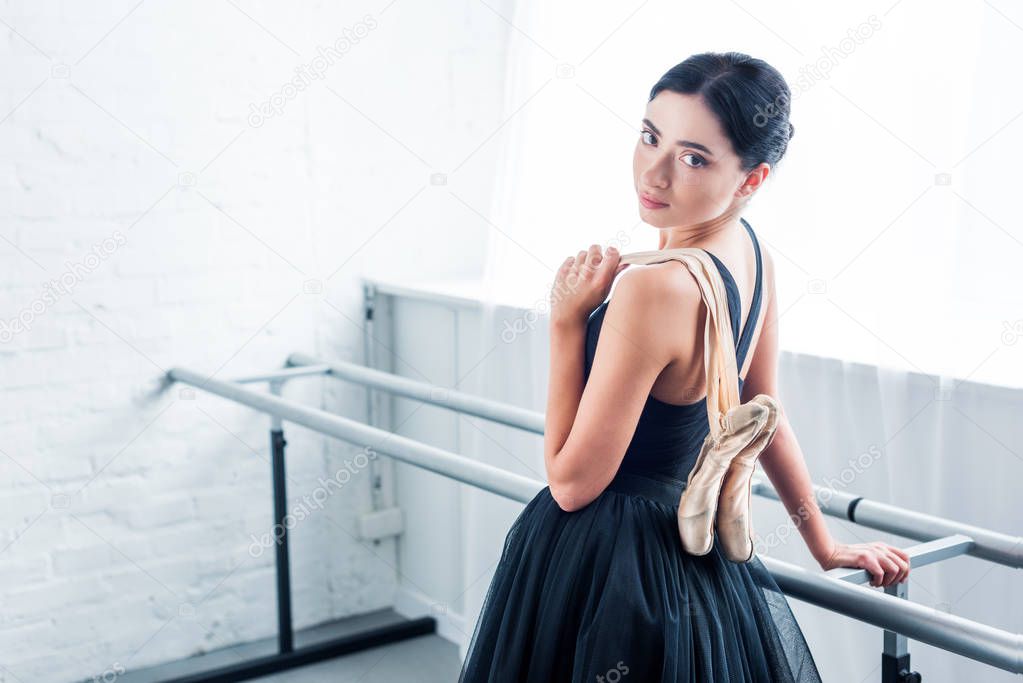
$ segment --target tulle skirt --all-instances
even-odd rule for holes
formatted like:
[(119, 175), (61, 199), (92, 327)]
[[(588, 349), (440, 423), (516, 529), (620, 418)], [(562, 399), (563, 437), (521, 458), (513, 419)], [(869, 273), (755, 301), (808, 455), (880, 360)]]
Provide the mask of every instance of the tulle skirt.
[(734, 563), (720, 554), (717, 542), (707, 556), (685, 554), (679, 539), (675, 515), (684, 482), (656, 475), (619, 472), (609, 487), (588, 506), (573, 512), (562, 511), (546, 486), (524, 508), (509, 531), (462, 666), (459, 683), (544, 682), (558, 683), (689, 682), (820, 683), (821, 679), (807, 643), (782, 592), (757, 556), (747, 563)]

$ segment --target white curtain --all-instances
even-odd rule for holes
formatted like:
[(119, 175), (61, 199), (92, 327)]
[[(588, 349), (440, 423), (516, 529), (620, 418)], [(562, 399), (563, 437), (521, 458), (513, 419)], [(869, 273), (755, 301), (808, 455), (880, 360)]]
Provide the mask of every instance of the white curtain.
[[(736, 50), (764, 59), (780, 70), (792, 88), (795, 134), (786, 156), (745, 215), (776, 262), (782, 350), (781, 393), (815, 482), (903, 506), (1019, 535), (1023, 530), (1018, 494), (1023, 468), (1023, 432), (1018, 421), (1023, 373), (1023, 232), (1016, 218), (1012, 171), (1023, 142), (1023, 90), (1015, 87), (1023, 13), (1010, 3), (970, 2), (935, 8), (906, 0), (869, 10), (862, 6), (833, 6), (813, 13), (802, 4), (609, 4), (516, 2), (510, 30), (505, 107), (507, 122), (495, 137), (503, 153), (492, 211), (484, 291), (492, 305), (484, 320), (485, 348), (497, 349), (477, 370), (488, 394), (505, 401), (511, 391), (520, 403), (542, 411), (546, 393), (546, 327), (527, 322), (543, 315), (555, 269), (564, 257), (595, 243), (632, 250), (657, 248), (657, 230), (640, 222), (632, 185), (631, 157), (649, 90), (663, 72), (694, 52)], [(1021, 631), (1020, 588), (1007, 568), (964, 558), (912, 572), (909, 599), (1017, 632)], [(880, 630), (796, 602), (792, 602), (826, 680), (878, 680)], [(481, 577), (466, 597), (467, 628), (471, 628), (501, 543), (496, 530), (514, 518), (515, 507), (494, 510), (491, 495), (468, 497), (468, 512), (482, 514), (465, 569)], [(911, 641), (914, 666), (932, 681), (1011, 680), (1006, 673)], [(542, 451), (502, 453), (490, 432), (471, 449), (492, 454), (492, 464), (543, 473)], [(904, 546), (914, 542), (828, 518), (839, 541), (881, 540)], [(791, 526), (777, 502), (757, 501), (758, 527), (764, 536)], [(767, 555), (817, 568), (792, 528), (786, 542), (774, 544)], [(511, 314), (499, 304), (519, 305), (533, 314)]]

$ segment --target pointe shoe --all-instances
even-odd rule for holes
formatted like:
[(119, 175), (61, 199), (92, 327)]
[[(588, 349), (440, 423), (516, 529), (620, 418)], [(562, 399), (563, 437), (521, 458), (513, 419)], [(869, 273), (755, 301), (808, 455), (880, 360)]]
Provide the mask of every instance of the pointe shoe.
[(688, 477), (686, 486), (682, 493), (677, 514), (677, 520), (683, 549), (691, 555), (705, 555), (710, 552), (714, 541), (714, 527), (718, 527), (719, 541), (722, 534), (719, 518), (722, 509), (721, 496), (725, 495), (724, 508), (725, 516), (726, 555), (731, 559), (741, 553), (748, 560), (747, 546), (742, 541), (750, 526), (747, 500), (747, 513), (737, 514), (743, 500), (735, 491), (743, 485), (742, 473), (748, 471), (750, 475), (757, 456), (770, 441), (776, 422), (777, 407), (772, 398), (762, 393), (747, 403), (735, 406), (721, 417), (721, 429), (718, 436), (709, 433), (704, 441), (699, 455)]
[(713, 530), (720, 488), (734, 452), (729, 452), (719, 448), (712, 434), (708, 434), (705, 438), (699, 455), (687, 478), (687, 482), (681, 496), (677, 514), (677, 522), (683, 549), (691, 555), (707, 555), (713, 546)]
[(748, 415), (735, 417), (740, 420), (747, 420), (752, 439), (732, 459), (721, 486), (715, 523), (721, 549), (726, 558), (734, 562), (749, 562), (754, 555), (754, 536), (751, 512), (751, 485), (757, 459), (773, 438), (777, 427), (778, 407), (774, 399), (765, 394), (759, 394), (737, 410), (749, 410)]
[[(703, 356), (707, 387), (706, 404), (710, 429), (682, 492), (677, 512), (677, 523), (683, 549), (691, 555), (706, 555), (712, 550), (718, 517), (722, 517), (717, 536), (723, 536), (726, 556), (746, 561), (753, 557), (749, 505), (750, 484), (756, 458), (772, 439), (777, 419), (777, 405), (769, 396), (762, 394), (742, 405), (738, 374), (738, 349), (733, 338), (725, 285), (718, 267), (709, 252), (694, 247), (626, 254), (621, 258), (625, 263), (651, 264), (673, 259), (682, 262), (693, 276), (700, 288), (702, 300), (707, 309)], [(727, 476), (736, 456), (740, 456), (731, 477)], [(725, 500), (720, 502), (723, 487)]]

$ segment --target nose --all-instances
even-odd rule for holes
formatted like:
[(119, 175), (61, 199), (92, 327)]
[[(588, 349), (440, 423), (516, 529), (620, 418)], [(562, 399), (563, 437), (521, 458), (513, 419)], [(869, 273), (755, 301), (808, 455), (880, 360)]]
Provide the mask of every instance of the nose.
[(665, 157), (659, 156), (655, 156), (641, 174), (641, 182), (648, 187), (660, 189), (666, 189), (669, 183), (669, 179), (665, 164)]

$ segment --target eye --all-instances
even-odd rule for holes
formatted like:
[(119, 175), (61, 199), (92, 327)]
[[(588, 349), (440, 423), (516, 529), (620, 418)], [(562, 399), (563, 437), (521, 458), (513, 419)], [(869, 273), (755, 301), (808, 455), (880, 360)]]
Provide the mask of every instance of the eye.
[[(679, 160), (683, 160), (687, 157), (692, 157), (693, 161), (689, 162), (683, 161), (687, 166), (694, 168), (700, 168), (704, 167), (708, 164), (705, 159), (699, 155), (691, 152), (683, 154)], [(646, 129), (641, 130), (641, 138), (646, 145), (656, 145), (656, 138), (653, 132)]]
[(694, 168), (701, 168), (706, 165), (706, 161), (698, 155), (693, 153), (685, 153), (681, 158), (691, 157), (696, 160), (696, 164), (684, 162), (688, 165)]

